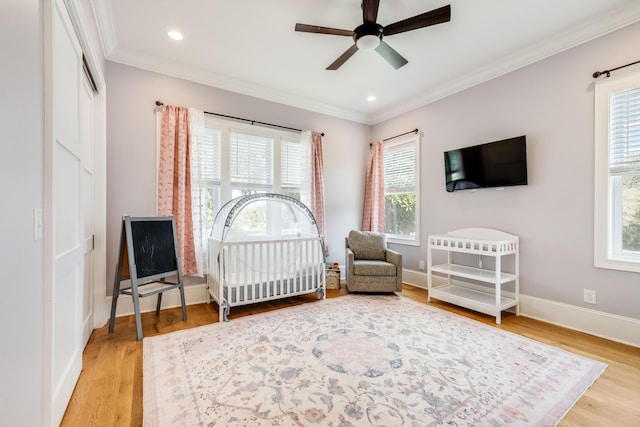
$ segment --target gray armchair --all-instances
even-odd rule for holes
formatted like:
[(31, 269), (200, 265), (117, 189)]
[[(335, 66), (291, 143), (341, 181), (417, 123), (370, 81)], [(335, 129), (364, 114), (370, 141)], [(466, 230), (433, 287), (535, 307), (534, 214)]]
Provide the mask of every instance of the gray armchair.
[(352, 230), (346, 239), (345, 246), (346, 254), (345, 258), (346, 266), (346, 272), (347, 290), (351, 292), (402, 292), (402, 254), (387, 248), (385, 235), (381, 233), (363, 232)]

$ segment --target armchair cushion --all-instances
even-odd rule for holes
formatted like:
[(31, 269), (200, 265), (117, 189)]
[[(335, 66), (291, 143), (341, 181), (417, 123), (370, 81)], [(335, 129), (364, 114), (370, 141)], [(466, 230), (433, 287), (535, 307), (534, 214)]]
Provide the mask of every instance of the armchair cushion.
[(349, 232), (348, 241), (348, 246), (353, 251), (355, 260), (361, 259), (386, 261), (386, 235), (381, 233), (367, 232), (353, 230)]
[(355, 261), (353, 265), (353, 274), (360, 276), (396, 276), (396, 265), (384, 261), (372, 260), (374, 261), (361, 260), (359, 261)]

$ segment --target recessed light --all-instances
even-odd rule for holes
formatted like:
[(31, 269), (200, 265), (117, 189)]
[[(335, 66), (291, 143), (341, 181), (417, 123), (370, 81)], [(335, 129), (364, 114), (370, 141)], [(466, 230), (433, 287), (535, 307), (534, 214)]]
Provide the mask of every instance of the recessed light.
[(372, 102), (376, 100), (376, 96), (372, 95), (371, 95), (367, 97), (367, 101)]
[(170, 31), (169, 30), (168, 35), (171, 39), (179, 41), (183, 39), (183, 35), (180, 32), (176, 31)]

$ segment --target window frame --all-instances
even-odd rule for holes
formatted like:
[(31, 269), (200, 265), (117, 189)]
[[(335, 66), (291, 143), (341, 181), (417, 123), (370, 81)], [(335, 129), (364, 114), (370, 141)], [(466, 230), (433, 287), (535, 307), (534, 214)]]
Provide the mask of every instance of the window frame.
[[(412, 135), (398, 138), (393, 141), (384, 142), (383, 147), (383, 159), (384, 157), (384, 150), (396, 147), (402, 145), (413, 144), (415, 151), (415, 182), (414, 186), (415, 196), (415, 235), (413, 236), (394, 234), (385, 232), (387, 242), (397, 244), (411, 246), (420, 246), (420, 193), (420, 162), (421, 158), (420, 151), (420, 135), (416, 133)], [(384, 197), (386, 198), (386, 185), (385, 183)]]
[[(596, 82), (594, 90), (595, 97), (594, 140), (594, 267), (635, 272), (640, 272), (640, 254), (636, 255), (622, 252), (621, 246), (622, 234), (622, 176), (610, 174), (610, 95), (614, 93), (640, 87), (640, 71), (634, 71), (611, 77)], [(640, 168), (632, 174), (640, 174)]]
[[(271, 180), (271, 186), (248, 185), (244, 188), (248, 190), (271, 192), (281, 192), (281, 175), (282, 171), (281, 156), (281, 148), (283, 141), (291, 142), (302, 139), (298, 133), (284, 130), (253, 126), (209, 116), (205, 116), (205, 128), (214, 129), (221, 131), (221, 151), (220, 155), (221, 161), (221, 207), (225, 203), (232, 199), (232, 191), (239, 186), (230, 181), (230, 154), (231, 145), (230, 133), (237, 132), (262, 138), (268, 138), (272, 139)], [(300, 185), (300, 193), (304, 192), (303, 185)]]

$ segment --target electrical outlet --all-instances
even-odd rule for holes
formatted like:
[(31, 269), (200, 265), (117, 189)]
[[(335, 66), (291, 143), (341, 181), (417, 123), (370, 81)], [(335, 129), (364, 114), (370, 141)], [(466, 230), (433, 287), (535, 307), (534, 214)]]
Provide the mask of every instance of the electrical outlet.
[(425, 262), (422, 260), (420, 260), (419, 263), (419, 268), (422, 270), (426, 269), (425, 268)]
[(596, 304), (596, 292), (597, 291), (593, 290), (584, 289), (584, 302), (587, 303), (592, 304)]

